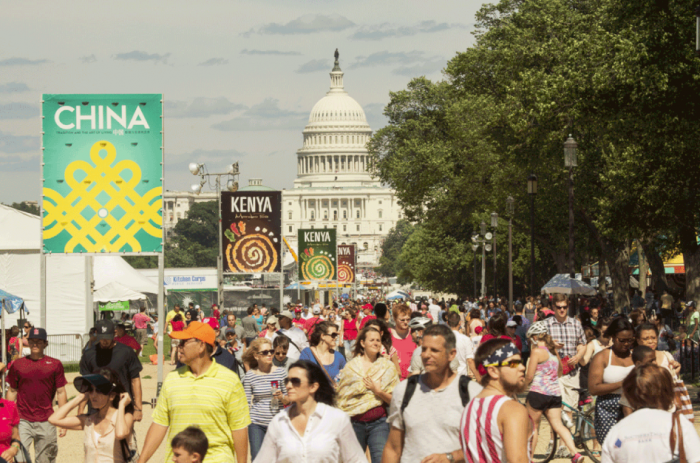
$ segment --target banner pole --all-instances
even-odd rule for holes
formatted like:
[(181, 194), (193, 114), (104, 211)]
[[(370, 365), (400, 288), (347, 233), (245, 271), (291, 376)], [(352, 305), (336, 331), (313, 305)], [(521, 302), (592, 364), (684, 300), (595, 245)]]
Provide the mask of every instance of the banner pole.
[(157, 310), (159, 329), (156, 335), (157, 349), (158, 353), (157, 368), (157, 394), (158, 396), (162, 385), (164, 372), (163, 367), (165, 355), (164, 354), (164, 334), (167, 329), (165, 322), (165, 315), (164, 307), (165, 303), (164, 286), (164, 252), (161, 252), (158, 256), (158, 287)]
[(88, 334), (94, 323), (93, 291), (93, 256), (86, 256), (85, 261), (85, 276), (86, 280), (85, 285), (86, 294), (85, 311), (85, 321), (83, 334)]

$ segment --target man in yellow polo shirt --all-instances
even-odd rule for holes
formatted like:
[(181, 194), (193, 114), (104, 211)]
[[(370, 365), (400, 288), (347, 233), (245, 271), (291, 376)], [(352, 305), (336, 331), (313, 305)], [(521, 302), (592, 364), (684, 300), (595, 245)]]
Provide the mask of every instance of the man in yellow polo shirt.
[(179, 304), (175, 304), (174, 309), (168, 312), (166, 316), (165, 325), (163, 329), (164, 334), (165, 333), (170, 333), (172, 330), (170, 323), (172, 320), (176, 315), (181, 313), (180, 310), (181, 310)]
[(230, 463), (236, 461), (243, 463), (247, 462), (248, 452), (248, 438), (247, 427), (251, 422), (248, 406), (244, 390), (238, 376), (228, 369), (212, 361), (211, 356), (215, 348), (216, 336), (214, 331), (209, 325), (193, 320), (186, 330), (171, 333), (171, 337), (181, 340), (178, 349), (178, 359), (186, 365), (168, 374), (164, 382), (152, 416), (153, 422), (148, 431), (140, 456), (139, 463), (146, 463), (157, 449), (164, 437), (168, 434), (168, 444), (165, 462), (172, 461), (173, 453), (169, 443), (175, 435), (191, 425), (196, 425), (206, 434), (209, 444), (206, 459), (207, 463)]

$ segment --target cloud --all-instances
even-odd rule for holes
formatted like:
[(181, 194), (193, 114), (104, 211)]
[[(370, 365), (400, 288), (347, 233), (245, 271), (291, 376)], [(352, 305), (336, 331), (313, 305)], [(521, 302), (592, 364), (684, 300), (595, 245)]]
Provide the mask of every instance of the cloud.
[(0, 60), (0, 66), (28, 65), (34, 65), (43, 64), (49, 62), (46, 59), (34, 60), (23, 58), (13, 57), (15, 58), (11, 58)]
[(38, 105), (22, 103), (8, 103), (0, 105), (0, 120), (19, 119), (25, 119), (38, 118), (40, 115), (40, 110)]
[(393, 74), (411, 77), (424, 76), (431, 74), (443, 68), (446, 63), (444, 59), (436, 57), (421, 63), (411, 66), (403, 66), (392, 70)]
[(349, 37), (358, 40), (379, 40), (389, 38), (412, 36), (423, 33), (434, 33), (452, 29), (466, 29), (467, 25), (455, 23), (438, 23), (429, 19), (410, 26), (399, 26), (389, 23), (383, 23), (378, 25), (368, 26), (362, 26)]
[(439, 70), (445, 65), (445, 61), (442, 57), (436, 56), (426, 56), (424, 52), (415, 50), (408, 52), (398, 52), (380, 51), (367, 56), (358, 56), (355, 61), (350, 66), (350, 68), (369, 67), (384, 65), (401, 65), (392, 71), (393, 74), (405, 76), (409, 76), (427, 75)]
[(81, 62), (85, 64), (89, 64), (93, 63), (97, 61), (95, 54), (92, 54), (88, 56), (84, 56), (80, 58)]
[(262, 102), (253, 106), (244, 112), (242, 116), (235, 117), (235, 118), (212, 125), (212, 128), (222, 131), (252, 131), (275, 130), (302, 130), (308, 120), (308, 114), (302, 112), (286, 110), (279, 107), (279, 101), (272, 98), (267, 98)]
[(212, 58), (208, 60), (199, 64), (201, 66), (208, 66), (221, 65), (228, 64), (228, 60), (227, 60), (223, 58)]
[(312, 60), (300, 66), (295, 72), (300, 73), (308, 73), (326, 70), (326, 71), (330, 71), (332, 67), (330, 60), (322, 59)]
[(121, 60), (147, 61), (160, 62), (167, 63), (167, 60), (171, 53), (162, 54), (149, 54), (145, 52), (141, 51), (132, 51), (125, 53), (121, 53), (114, 55), (114, 59)]
[(243, 49), (239, 54), (248, 55), (281, 55), (279, 56), (286, 55), (301, 55), (301, 52), (291, 51), (267, 50), (247, 49)]
[[(30, 152), (34, 151), (36, 153), (32, 156), (38, 156), (40, 147), (40, 136), (18, 136), (2, 132), (0, 132), (0, 153), (12, 154)], [(8, 157), (2, 156), (3, 161)]]
[(380, 65), (386, 65), (403, 64), (403, 65), (416, 63), (424, 60), (424, 52), (420, 51), (398, 52), (380, 51), (367, 56), (360, 56), (356, 57), (356, 61), (350, 65), (350, 68), (368, 67)]
[(249, 36), (254, 33), (262, 34), (279, 35), (307, 34), (312, 33), (328, 31), (338, 32), (354, 26), (353, 22), (342, 16), (337, 14), (332, 14), (328, 15), (305, 15), (300, 17), (285, 24), (273, 23), (266, 24), (256, 29), (251, 29), (242, 35)]
[(12, 82), (0, 85), (0, 93), (11, 93), (29, 91), (29, 87), (26, 84), (17, 82)]
[(368, 123), (374, 132), (384, 127), (388, 123), (388, 119), (384, 116), (383, 112), (386, 105), (382, 103), (371, 103), (363, 106)]
[(241, 104), (230, 102), (226, 97), (212, 98), (206, 98), (200, 97), (194, 99), (191, 104), (181, 101), (165, 101), (165, 113), (166, 117), (181, 118), (204, 118), (215, 115), (226, 115), (236, 111), (247, 109), (247, 106)]

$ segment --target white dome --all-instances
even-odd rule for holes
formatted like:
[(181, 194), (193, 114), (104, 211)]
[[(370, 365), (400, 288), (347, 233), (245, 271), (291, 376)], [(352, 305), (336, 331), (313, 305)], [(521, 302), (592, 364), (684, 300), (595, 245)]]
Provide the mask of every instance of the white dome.
[(337, 92), (331, 91), (315, 104), (310, 114), (308, 128), (314, 126), (331, 125), (336, 126), (345, 124), (354, 126), (363, 125), (369, 127), (366, 118), (364, 111), (360, 104), (345, 92)]

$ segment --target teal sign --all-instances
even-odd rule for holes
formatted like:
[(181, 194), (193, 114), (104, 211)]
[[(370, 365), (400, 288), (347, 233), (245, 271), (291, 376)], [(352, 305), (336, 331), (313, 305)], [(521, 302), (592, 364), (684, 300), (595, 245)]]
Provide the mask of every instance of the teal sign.
[(44, 253), (158, 253), (162, 251), (162, 182), (163, 174), (162, 133), (162, 94), (44, 94), (42, 102), (42, 151), (43, 213), (42, 237)]

